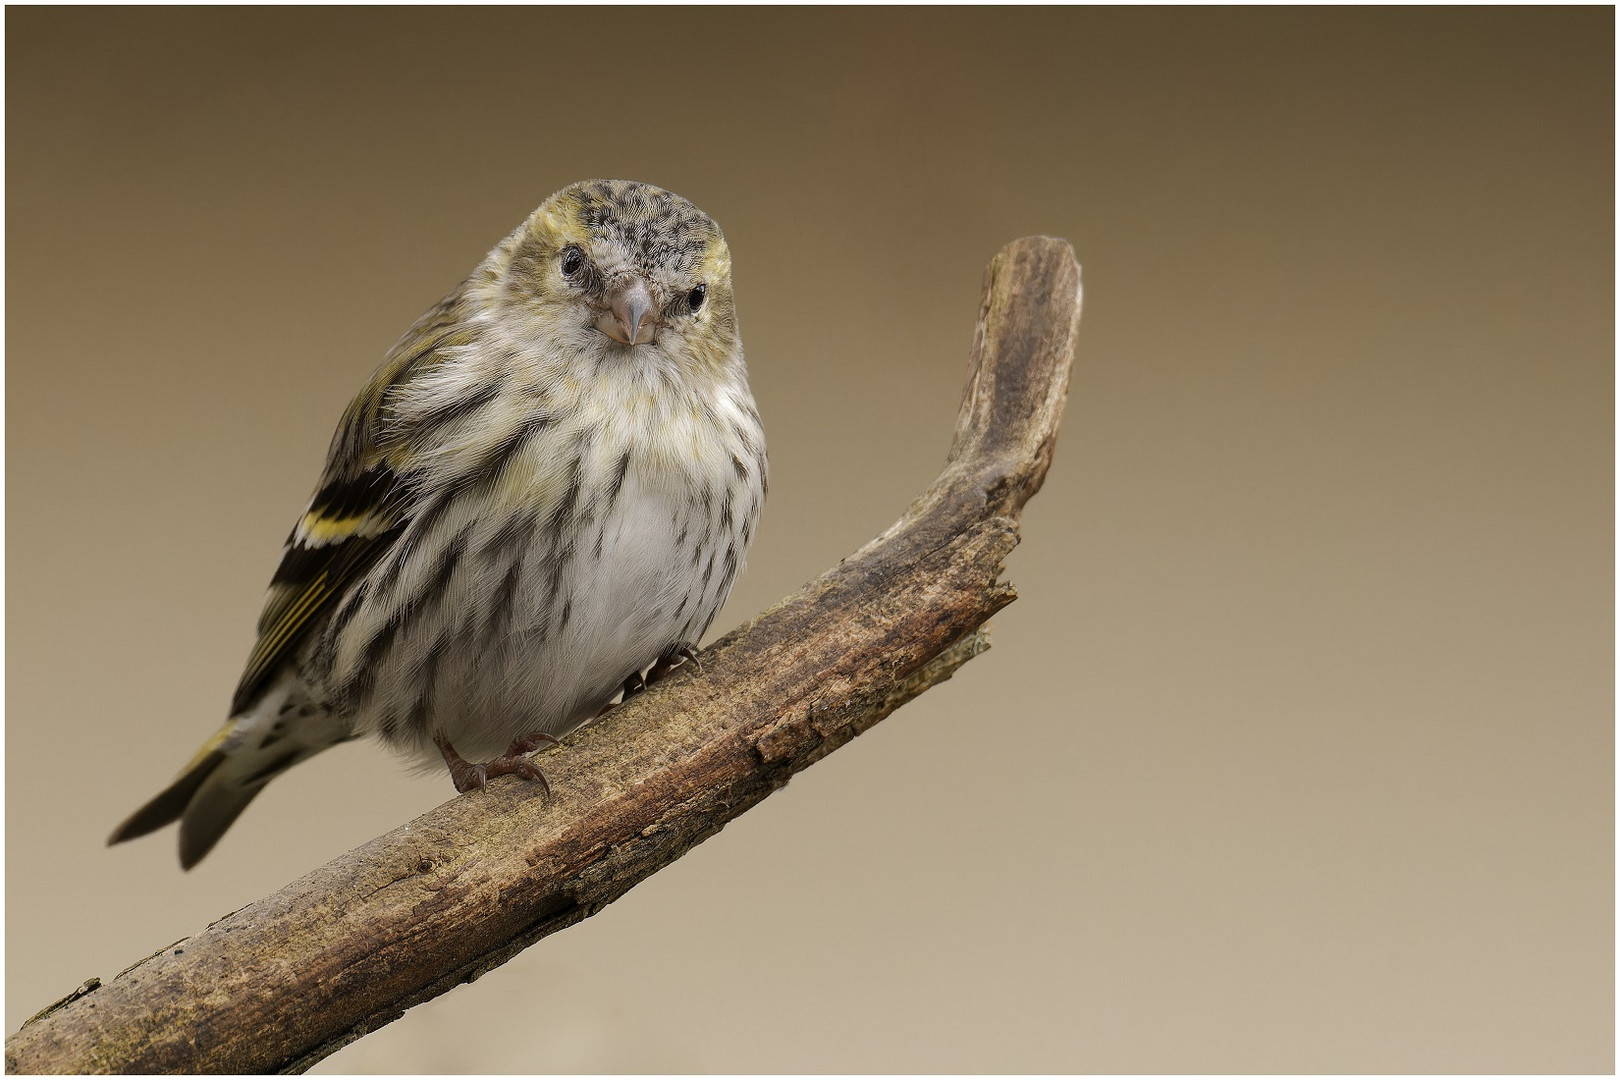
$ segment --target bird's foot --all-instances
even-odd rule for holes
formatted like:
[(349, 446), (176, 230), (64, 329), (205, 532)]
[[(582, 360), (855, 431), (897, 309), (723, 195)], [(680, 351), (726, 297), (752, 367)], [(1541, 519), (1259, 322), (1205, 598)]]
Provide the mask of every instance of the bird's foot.
[(657, 659), (645, 677), (638, 672), (633, 672), (623, 681), (621, 699), (616, 702), (611, 701), (603, 705), (595, 716), (600, 717), (669, 675), (672, 671), (686, 662), (692, 663), (698, 671), (702, 670), (696, 646), (688, 642), (683, 642), (670, 648)]
[(624, 681), (621, 688), (622, 693), (619, 701), (610, 701), (602, 706), (595, 716), (600, 717), (644, 690), (647, 686), (638, 670), (630, 674)]
[(457, 791), (463, 793), (484, 788), (489, 779), (504, 775), (516, 775), (524, 779), (539, 783), (546, 794), (550, 794), (549, 784), (543, 772), (527, 755), (547, 743), (555, 746), (560, 741), (547, 733), (535, 733), (514, 739), (503, 755), (484, 763), (470, 763), (460, 756), (444, 736), (435, 736), (435, 741), (445, 761)]
[(697, 646), (690, 642), (680, 642), (664, 652), (655, 662), (645, 678), (645, 684), (649, 686), (662, 680), (678, 667), (690, 662), (699, 673), (703, 670)]

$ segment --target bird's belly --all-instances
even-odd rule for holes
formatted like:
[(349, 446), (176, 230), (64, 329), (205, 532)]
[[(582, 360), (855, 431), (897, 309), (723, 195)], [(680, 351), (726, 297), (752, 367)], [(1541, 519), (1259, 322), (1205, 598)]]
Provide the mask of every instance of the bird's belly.
[(693, 594), (704, 528), (689, 519), (687, 506), (631, 479), (602, 519), (585, 523), (568, 544), (537, 543), (521, 554), (518, 572), (501, 583), (511, 591), (489, 602), (507, 607), (498, 617), (504, 623), (493, 636), (470, 635), (443, 655), (431, 710), (431, 723), (467, 757), (499, 754), (515, 736), (539, 732), (561, 735), (593, 716), (632, 673), (645, 667), (667, 648), (685, 639), (694, 615)]

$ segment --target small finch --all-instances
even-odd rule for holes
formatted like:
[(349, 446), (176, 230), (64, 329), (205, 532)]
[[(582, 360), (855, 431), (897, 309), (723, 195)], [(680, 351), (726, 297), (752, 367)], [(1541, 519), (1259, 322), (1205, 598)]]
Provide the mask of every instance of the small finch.
[(109, 844), (145, 834), (178, 819), (180, 864), (195, 866), (270, 779), (336, 743), (371, 734), (410, 756), (444, 761), (459, 792), (481, 788), (489, 777), (511, 774), (546, 783), (528, 754), (596, 716), (621, 689), (628, 695), (690, 657), (742, 570), (768, 485), (764, 434), (749, 388), (733, 299), (729, 250), (717, 225), (687, 200), (655, 186), (625, 181), (586, 181), (554, 194), (409, 330), (343, 414), (317, 489), (286, 543), (228, 719), (167, 788), (118, 827)]

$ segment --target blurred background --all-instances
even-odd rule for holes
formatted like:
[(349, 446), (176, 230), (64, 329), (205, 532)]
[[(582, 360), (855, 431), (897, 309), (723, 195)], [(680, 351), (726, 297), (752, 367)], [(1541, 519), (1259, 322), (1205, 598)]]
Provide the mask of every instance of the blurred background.
[(994, 649), (597, 916), (338, 1053), (320, 1071), (597, 1071), (1608, 1072), (1613, 1070), (1613, 10), (86, 10), (7, 10), (6, 1030), (92, 974), (104, 977), (455, 794), (444, 776), (414, 777), (374, 743), (341, 746), (272, 784), (198, 870), (179, 872), (172, 830), (109, 851), (108, 831), (171, 777), (223, 718), (281, 542), (312, 488), (337, 416), (394, 339), (551, 191), (586, 176), (637, 177), (686, 194), (726, 229), (755, 392), (770, 435), (773, 488), (749, 567), (716, 632), (784, 595), (890, 524), (942, 464), (961, 390), (984, 264), (1003, 242), (1033, 232), (1067, 237), (1084, 267), (1086, 306), (1064, 437), (1007, 572), (1024, 596), (994, 621)]

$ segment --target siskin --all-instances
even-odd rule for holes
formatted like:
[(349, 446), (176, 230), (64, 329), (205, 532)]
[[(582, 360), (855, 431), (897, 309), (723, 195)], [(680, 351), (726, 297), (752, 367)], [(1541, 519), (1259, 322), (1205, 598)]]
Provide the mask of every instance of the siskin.
[(167, 788), (118, 827), (109, 844), (146, 834), (178, 819), (181, 866), (195, 866), (270, 779), (336, 743), (371, 734), (410, 756), (444, 761), (459, 792), (483, 787), (487, 778), (510, 773), (545, 784), (529, 754), (598, 714), (621, 688), (628, 694), (690, 656), (741, 572), (767, 489), (764, 433), (749, 389), (733, 298), (729, 250), (716, 223), (685, 199), (649, 184), (587, 180), (554, 194), (402, 338), (343, 414), (317, 490), (287, 540), (228, 719)]

